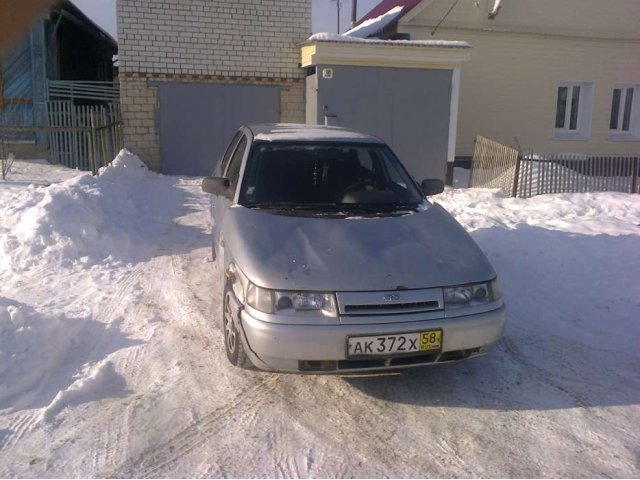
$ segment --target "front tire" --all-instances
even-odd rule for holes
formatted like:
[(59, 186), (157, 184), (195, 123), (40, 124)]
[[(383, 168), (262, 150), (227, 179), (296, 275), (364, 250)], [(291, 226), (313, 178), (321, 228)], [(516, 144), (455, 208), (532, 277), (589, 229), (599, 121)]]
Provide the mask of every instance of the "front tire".
[(231, 298), (234, 294), (228, 282), (225, 286), (223, 298), (222, 329), (224, 338), (225, 348), (228, 360), (233, 365), (242, 368), (248, 368), (252, 367), (252, 363), (246, 354), (240, 333), (237, 328), (233, 319)]

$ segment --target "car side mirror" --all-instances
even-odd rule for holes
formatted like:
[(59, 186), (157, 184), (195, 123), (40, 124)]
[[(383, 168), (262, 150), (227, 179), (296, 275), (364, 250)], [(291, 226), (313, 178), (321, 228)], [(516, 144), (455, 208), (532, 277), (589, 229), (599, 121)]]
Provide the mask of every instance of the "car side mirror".
[(421, 183), (421, 188), (425, 196), (435, 195), (444, 192), (444, 182), (439, 179), (424, 179)]
[(205, 177), (202, 182), (202, 190), (207, 193), (220, 196), (230, 196), (230, 182), (228, 178), (224, 177)]

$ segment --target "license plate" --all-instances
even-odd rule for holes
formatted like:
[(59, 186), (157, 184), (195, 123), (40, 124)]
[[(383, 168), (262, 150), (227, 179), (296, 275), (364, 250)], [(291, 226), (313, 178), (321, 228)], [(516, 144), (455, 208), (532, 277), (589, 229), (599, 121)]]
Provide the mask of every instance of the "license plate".
[(439, 351), (442, 346), (442, 330), (431, 330), (427, 331), (385, 335), (348, 337), (348, 355), (351, 356), (387, 355)]

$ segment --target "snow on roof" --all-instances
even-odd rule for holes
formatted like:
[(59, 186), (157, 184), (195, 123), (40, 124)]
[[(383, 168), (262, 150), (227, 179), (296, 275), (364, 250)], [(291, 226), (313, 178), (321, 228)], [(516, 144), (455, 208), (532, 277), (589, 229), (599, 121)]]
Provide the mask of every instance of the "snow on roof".
[(317, 33), (308, 38), (308, 42), (320, 41), (323, 42), (348, 43), (380, 44), (402, 46), (434, 47), (453, 48), (472, 48), (472, 45), (465, 41), (439, 40), (391, 40), (369, 39), (362, 38), (340, 34), (321, 32), (323, 33)]
[(306, 140), (315, 141), (319, 140), (324, 141), (361, 141), (378, 143), (382, 142), (377, 137), (359, 132), (339, 127), (314, 125), (294, 124), (286, 124), (261, 124), (248, 126), (254, 135), (254, 140), (273, 141), (295, 141)]
[(344, 33), (345, 36), (350, 36), (362, 38), (368, 38), (382, 32), (384, 28), (399, 17), (404, 8), (403, 6), (396, 6), (388, 11), (376, 17), (364, 21), (358, 25)]

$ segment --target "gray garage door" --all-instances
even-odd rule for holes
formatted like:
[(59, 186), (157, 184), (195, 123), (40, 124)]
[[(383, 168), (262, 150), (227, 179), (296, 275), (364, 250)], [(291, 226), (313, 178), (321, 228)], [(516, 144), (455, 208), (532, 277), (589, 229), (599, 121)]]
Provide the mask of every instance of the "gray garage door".
[(270, 122), (277, 122), (279, 117), (279, 88), (270, 86), (250, 86), (186, 83), (160, 83), (159, 88), (159, 125), (162, 172), (166, 174), (195, 176), (210, 175), (228, 143), (239, 126), (253, 123)]
[[(325, 115), (329, 116), (329, 124), (353, 128), (379, 136), (389, 144), (415, 178), (444, 178), (447, 160), (451, 95), (452, 71), (443, 69), (393, 68), (349, 66), (337, 66), (333, 65), (331, 78), (324, 78), (322, 72), (323, 66), (318, 67), (319, 74), (307, 78), (307, 111), (316, 112), (316, 119), (308, 118), (310, 122), (325, 124)], [(317, 77), (317, 94), (314, 87)]]

